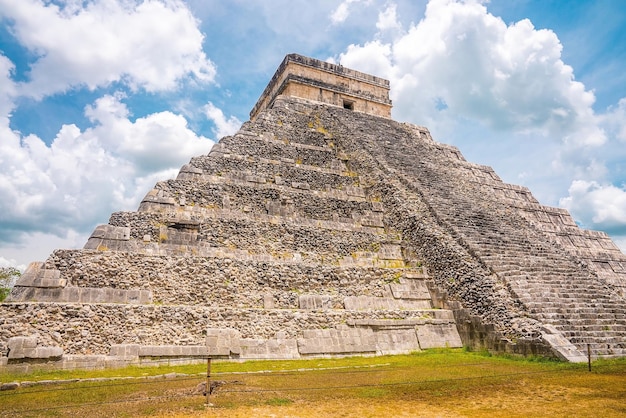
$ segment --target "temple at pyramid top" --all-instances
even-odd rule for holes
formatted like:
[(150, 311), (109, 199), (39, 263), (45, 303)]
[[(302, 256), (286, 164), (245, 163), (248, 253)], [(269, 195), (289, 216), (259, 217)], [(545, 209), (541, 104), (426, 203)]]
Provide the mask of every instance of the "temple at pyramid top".
[(363, 113), (390, 118), (392, 105), (389, 95), (390, 84), (388, 80), (337, 65), (296, 54), (289, 54), (284, 59), (250, 113), (250, 119), (254, 120), (261, 111), (272, 107), (277, 96), (283, 95), (337, 106)]

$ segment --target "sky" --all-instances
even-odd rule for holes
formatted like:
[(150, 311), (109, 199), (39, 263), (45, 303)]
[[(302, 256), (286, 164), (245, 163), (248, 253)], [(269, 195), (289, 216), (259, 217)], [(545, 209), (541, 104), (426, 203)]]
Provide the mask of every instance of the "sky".
[(436, 141), (457, 146), (468, 161), (491, 166), (505, 182), (527, 186), (542, 204), (568, 209), (580, 227), (604, 231), (626, 251), (626, 10), (623, 0), (286, 0), (0, 0), (0, 266), (25, 267), (30, 261), (43, 261), (55, 248), (82, 248), (96, 225), (107, 223), (112, 212), (134, 209), (157, 181), (171, 179), (192, 156), (208, 153), (215, 141), (239, 129), (286, 53), (298, 53), (390, 79), (394, 120), (427, 126)]

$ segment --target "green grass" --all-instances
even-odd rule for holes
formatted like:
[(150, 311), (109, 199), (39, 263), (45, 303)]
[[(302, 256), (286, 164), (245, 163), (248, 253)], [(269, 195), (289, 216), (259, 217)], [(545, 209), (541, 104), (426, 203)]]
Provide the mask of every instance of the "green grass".
[[(595, 361), (592, 372), (587, 371), (587, 365), (489, 354), (485, 352), (469, 352), (462, 349), (442, 349), (395, 356), (333, 358), (280, 361), (212, 362), (212, 379), (226, 382), (211, 398), (212, 408), (206, 410), (204, 397), (194, 393), (196, 385), (204, 380), (205, 364), (178, 366), (144, 367), (88, 371), (43, 371), (26, 374), (0, 374), (0, 382), (125, 377), (130, 376), (138, 379), (67, 383), (23, 388), (13, 391), (0, 392), (0, 416), (217, 416), (335, 416), (336, 411), (342, 411), (342, 416), (380, 416), (395, 411), (398, 415), (487, 416), (594, 416), (600, 412), (603, 417), (626, 415), (626, 359)], [(148, 379), (147, 376), (162, 375), (173, 372), (187, 374), (171, 379)]]
[(289, 405), (293, 403), (294, 402), (290, 399), (286, 398), (273, 398), (266, 401), (266, 404), (272, 406), (280, 406)]

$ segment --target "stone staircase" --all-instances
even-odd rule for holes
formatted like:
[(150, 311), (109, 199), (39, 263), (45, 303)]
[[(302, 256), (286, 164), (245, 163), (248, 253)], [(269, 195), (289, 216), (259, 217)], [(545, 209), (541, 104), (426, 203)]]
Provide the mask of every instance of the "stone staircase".
[[(376, 156), (380, 165), (390, 174), (400, 179), (408, 193), (414, 193), (428, 205), (442, 227), (464, 248), (504, 284), (514, 299), (520, 303), (527, 315), (543, 324), (553, 326), (582, 352), (590, 345), (593, 355), (600, 357), (626, 355), (626, 306), (621, 292), (624, 278), (614, 273), (609, 280), (603, 275), (541, 231), (524, 216), (507, 204), (512, 198), (498, 200), (496, 194), (485, 191), (485, 183), (468, 176), (468, 164), (459, 158), (459, 154), (443, 145), (425, 142), (417, 144), (409, 138), (394, 142), (392, 147), (384, 148)], [(397, 127), (394, 133), (389, 132), (388, 136), (397, 139), (404, 135)], [(362, 138), (362, 143), (369, 145), (369, 151), (374, 153), (374, 144)], [(613, 259), (625, 260), (623, 254), (614, 254)], [(492, 172), (490, 183), (497, 183), (497, 176)], [(417, 153), (421, 157), (418, 162), (414, 157)]]

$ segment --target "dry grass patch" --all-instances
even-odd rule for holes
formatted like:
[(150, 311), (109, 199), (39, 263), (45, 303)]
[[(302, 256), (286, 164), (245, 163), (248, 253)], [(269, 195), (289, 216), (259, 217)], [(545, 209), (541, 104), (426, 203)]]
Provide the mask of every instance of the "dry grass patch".
[[(212, 407), (206, 407), (202, 396), (194, 393), (196, 385), (202, 381), (203, 364), (183, 368), (188, 375), (171, 378), (123, 380), (89, 383), (82, 382), (44, 387), (23, 388), (10, 392), (0, 392), (0, 416), (114, 416), (125, 417), (148, 416), (185, 417), (317, 417), (322, 415), (336, 417), (503, 416), (596, 416), (611, 417), (626, 416), (626, 359), (612, 361), (596, 362), (591, 373), (582, 365), (553, 362), (524, 360), (465, 352), (461, 350), (434, 350), (404, 356), (362, 357), (289, 361), (214, 362), (212, 379), (225, 382), (211, 397)], [(116, 370), (117, 375), (152, 375), (184, 370), (180, 368), (163, 368)], [(32, 376), (27, 376), (21, 380), (32, 380)]]

